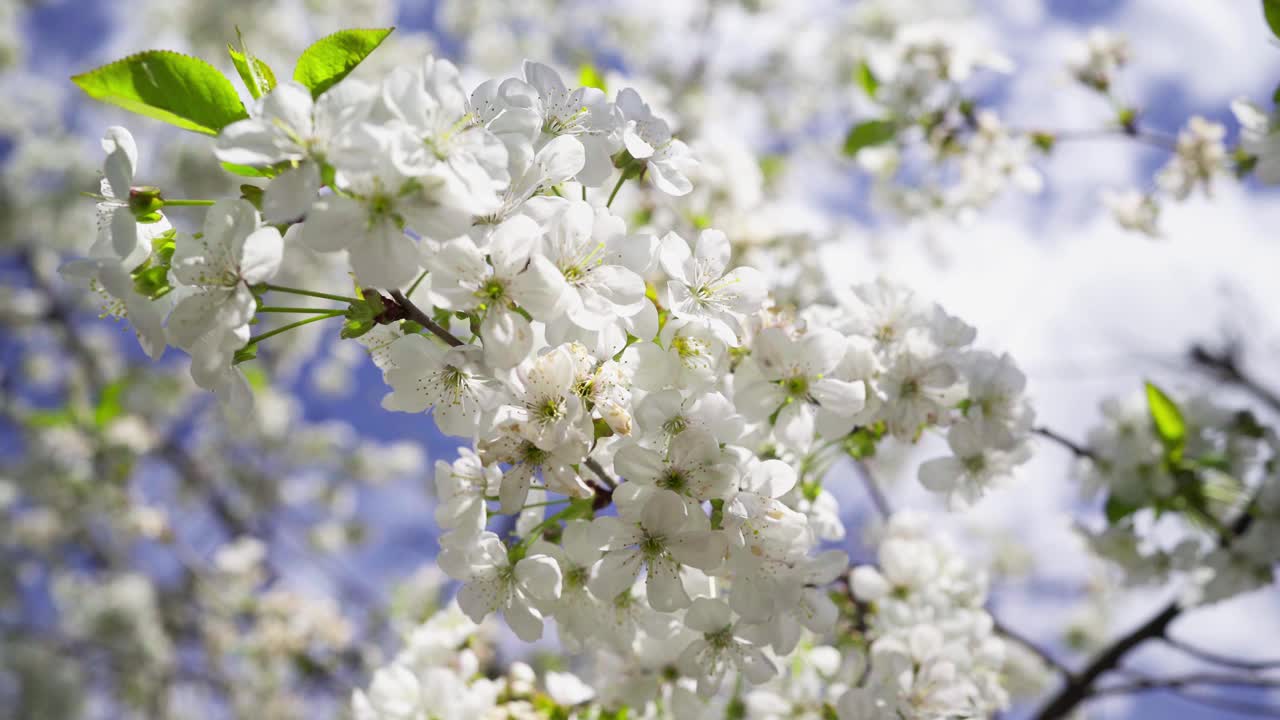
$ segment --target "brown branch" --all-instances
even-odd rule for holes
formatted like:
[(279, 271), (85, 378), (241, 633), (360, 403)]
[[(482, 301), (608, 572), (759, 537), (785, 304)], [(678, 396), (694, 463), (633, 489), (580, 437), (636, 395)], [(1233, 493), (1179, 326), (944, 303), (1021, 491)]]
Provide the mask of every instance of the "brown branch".
[(864, 461), (855, 459), (854, 463), (858, 470), (868, 494), (876, 511), (882, 518), (887, 520), (893, 513), (892, 507), (886, 497), (869, 468)]
[(1073, 677), (1072, 671), (1064, 664), (1055, 658), (1045, 649), (1005, 624), (996, 617), (993, 611), (989, 610), (994, 624), (994, 629), (996, 633), (1022, 646), (1035, 655), (1048, 666), (1062, 675), (1069, 680)]
[(1163, 637), (1163, 641), (1170, 646), (1194, 658), (1205, 662), (1234, 668), (1250, 672), (1260, 672), (1269, 670), (1280, 669), (1280, 660), (1273, 660), (1253, 661), (1234, 658), (1203, 649), (1172, 637)]
[(394, 290), (389, 293), (393, 301), (404, 312), (404, 316), (422, 326), (451, 346), (456, 347), (466, 344), (445, 328), (435, 321), (412, 302), (400, 290)]
[(1280, 412), (1280, 395), (1248, 375), (1240, 368), (1236, 348), (1229, 348), (1221, 352), (1215, 352), (1198, 343), (1191, 348), (1189, 355), (1192, 365), (1217, 377), (1222, 381), (1237, 385), (1251, 394), (1275, 411)]
[(1038, 426), (1033, 428), (1032, 433), (1048, 439), (1068, 450), (1078, 457), (1096, 461), (1096, 456), (1090, 449), (1068, 438), (1045, 426)]
[[(1148, 640), (1165, 637), (1170, 624), (1187, 609), (1174, 601), (1169, 603), (1150, 619), (1126, 635), (1118, 639), (1105, 649), (1082, 671), (1067, 682), (1034, 716), (1038, 720), (1050, 720), (1066, 716), (1080, 704), (1095, 694), (1094, 683), (1103, 675), (1115, 669), (1123, 658), (1132, 650)], [(1247, 508), (1231, 526), (1228, 534), (1220, 539), (1220, 545), (1226, 547), (1237, 537), (1243, 534), (1252, 523), (1252, 517)]]
[(1093, 690), (1092, 696), (1099, 696), (1145, 692), (1155, 690), (1182, 688), (1189, 686), (1209, 685), (1218, 686), (1262, 688), (1280, 687), (1280, 678), (1264, 678), (1249, 676), (1238, 676), (1198, 673), (1184, 676), (1167, 678), (1149, 678)]

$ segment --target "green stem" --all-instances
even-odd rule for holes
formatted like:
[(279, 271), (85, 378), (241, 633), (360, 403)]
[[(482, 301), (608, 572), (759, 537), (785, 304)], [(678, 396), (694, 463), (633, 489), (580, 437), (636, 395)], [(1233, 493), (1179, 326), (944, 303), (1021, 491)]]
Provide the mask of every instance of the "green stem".
[(163, 206), (210, 206), (214, 205), (216, 201), (212, 200), (190, 199), (163, 199)]
[(606, 208), (609, 208), (614, 200), (618, 192), (626, 180), (627, 178), (627, 174), (623, 173), (614, 187), (610, 195), (606, 204)]
[(363, 302), (361, 299), (345, 296), (336, 295), (270, 284), (264, 284), (267, 290), (294, 294), (331, 300), (344, 303), (358, 303)]
[(423, 270), (422, 272), (409, 287), (405, 293), (406, 296), (411, 296), (421, 283), (427, 276), (428, 272), (427, 270)]
[(245, 347), (253, 346), (264, 340), (304, 325), (315, 322), (343, 315), (346, 311), (337, 310), (321, 315), (313, 316), (281, 327), (276, 329), (251, 338)]
[(541, 507), (556, 504), (572, 501), (570, 498), (561, 498), (563, 499), (552, 500), (527, 504), (521, 508), (522, 511), (528, 509)]
[(257, 313), (283, 313), (306, 314), (329, 314), (336, 311), (333, 309), (311, 308), (291, 307), (264, 306), (257, 309)]

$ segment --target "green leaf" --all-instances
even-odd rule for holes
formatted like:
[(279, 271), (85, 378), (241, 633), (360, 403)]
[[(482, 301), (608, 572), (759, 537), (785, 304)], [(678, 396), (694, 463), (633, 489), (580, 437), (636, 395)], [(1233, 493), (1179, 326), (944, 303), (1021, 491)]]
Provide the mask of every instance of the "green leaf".
[(228, 42), (227, 49), (236, 70), (247, 89), (253, 98), (257, 99), (270, 92), (276, 85), (276, 80), (273, 72), (267, 64), (251, 54), (245, 44), (238, 26), (236, 31), (239, 50)]
[(271, 167), (258, 168), (230, 163), (224, 162), (221, 164), (224, 170), (232, 174), (243, 177), (258, 178), (272, 178), (278, 173)]
[(607, 93), (607, 84), (604, 76), (592, 63), (584, 63), (579, 66), (578, 79), (579, 85), (583, 87), (590, 87), (595, 88)]
[(347, 76), (374, 50), (378, 47), (394, 28), (378, 29), (355, 29), (343, 30), (320, 39), (305, 50), (299, 58), (292, 78), (311, 90), (313, 97), (318, 97)]
[(261, 211), (264, 197), (264, 192), (262, 188), (251, 184), (241, 184), (239, 188), (241, 192), (241, 197), (254, 206), (257, 210)]
[(1280, 38), (1280, 0), (1262, 0), (1263, 13), (1267, 24), (1275, 37)]
[(1114, 525), (1129, 516), (1135, 513), (1140, 507), (1123, 501), (1114, 496), (1108, 497), (1105, 505), (1104, 512), (1109, 524)]
[(882, 120), (870, 120), (858, 124), (851, 128), (844, 141), (843, 152), (846, 156), (854, 156), (864, 148), (882, 144), (893, 139), (896, 134), (896, 125), (890, 121)]
[(119, 379), (105, 386), (102, 391), (93, 415), (94, 424), (99, 428), (103, 428), (112, 420), (120, 416), (123, 411), (121, 399), (126, 383), (124, 379)]
[(866, 61), (861, 61), (855, 69), (854, 77), (855, 81), (864, 91), (870, 98), (875, 96), (880, 84), (873, 72)]
[(233, 85), (220, 71), (202, 60), (170, 51), (148, 51), (131, 56), (72, 78), (73, 82), (94, 99), (116, 105), (132, 112), (175, 125), (184, 129), (215, 136), (224, 126), (249, 117)]
[(1151, 382), (1145, 383), (1147, 401), (1150, 415), (1157, 433), (1166, 449), (1172, 453), (1179, 452), (1185, 443), (1186, 425), (1181, 413), (1176, 404), (1160, 389)]

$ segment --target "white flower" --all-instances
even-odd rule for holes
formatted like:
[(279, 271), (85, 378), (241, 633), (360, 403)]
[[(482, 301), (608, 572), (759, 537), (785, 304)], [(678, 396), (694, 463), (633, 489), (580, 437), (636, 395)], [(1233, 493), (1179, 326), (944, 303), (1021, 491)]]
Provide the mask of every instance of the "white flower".
[(764, 277), (752, 268), (740, 267), (726, 272), (730, 254), (730, 245), (723, 232), (705, 229), (700, 234), (692, 251), (687, 241), (672, 232), (663, 237), (659, 256), (662, 268), (670, 278), (666, 285), (665, 304), (676, 318), (697, 320), (706, 324), (725, 345), (736, 345), (741, 315), (756, 311), (767, 295)]
[(582, 184), (593, 187), (602, 185), (613, 171), (611, 158), (619, 146), (618, 130), (621, 124), (621, 114), (616, 106), (610, 104), (602, 91), (596, 88), (584, 87), (568, 90), (557, 72), (545, 64), (525, 60), (523, 68), (524, 82), (512, 79), (502, 83), (500, 94), (509, 106), (526, 108), (534, 114), (541, 137), (538, 144), (550, 143), (557, 137), (570, 136), (579, 141), (585, 152), (585, 162), (576, 177)]
[(987, 489), (1004, 477), (1010, 476), (1014, 467), (1030, 458), (1030, 448), (1024, 443), (1005, 449), (998, 449), (1009, 437), (997, 423), (976, 419), (955, 423), (948, 431), (948, 441), (954, 456), (929, 460), (922, 464), (919, 470), (920, 481), (927, 489), (945, 495), (949, 500), (958, 499), (966, 505), (980, 499)]
[(482, 207), (475, 214), (483, 215), (496, 210), (499, 196), (510, 180), (506, 147), (498, 137), (476, 122), (470, 111), (469, 99), (462, 89), (457, 69), (449, 61), (427, 56), (421, 65), (396, 67), (383, 82), (382, 103), (394, 119), (391, 156), (398, 170), (408, 176), (418, 176), (432, 173), (449, 175), (464, 189), (464, 193)]
[(1179, 134), (1174, 157), (1157, 173), (1156, 182), (1162, 190), (1179, 200), (1185, 200), (1197, 186), (1202, 186), (1206, 194), (1210, 193), (1212, 179), (1225, 168), (1227, 155), (1223, 141), (1226, 133), (1225, 126), (1194, 115)]
[(779, 436), (795, 447), (806, 447), (812, 437), (816, 417), (818, 431), (828, 439), (835, 439), (852, 430), (854, 416), (864, 409), (867, 394), (864, 382), (839, 379), (831, 376), (844, 359), (848, 343), (839, 333), (829, 330), (813, 330), (796, 339), (780, 328), (765, 328), (756, 337), (752, 361), (759, 374), (757, 378), (741, 371), (735, 399), (745, 414), (753, 420), (773, 420)]
[(656, 342), (639, 342), (628, 348), (623, 359), (634, 368), (636, 386), (648, 391), (657, 391), (669, 388), (694, 389), (713, 384), (726, 374), (728, 358), (724, 343), (708, 325), (693, 319), (670, 318), (664, 326)]
[(163, 322), (170, 302), (163, 299), (154, 301), (138, 293), (128, 268), (114, 257), (97, 257), (73, 260), (66, 263), (58, 270), (64, 275), (88, 280), (90, 289), (98, 293), (103, 300), (103, 314), (127, 320), (132, 327), (145, 353), (154, 360), (161, 356), (166, 346), (166, 333)]
[(278, 223), (295, 220), (306, 215), (321, 185), (320, 163), (344, 166), (361, 161), (360, 148), (351, 146), (350, 137), (356, 125), (368, 116), (374, 89), (355, 80), (347, 80), (328, 90), (314, 101), (310, 90), (293, 81), (282, 82), (256, 101), (251, 117), (229, 125), (220, 131), (214, 154), (223, 162), (254, 167), (267, 167), (289, 162), (294, 164), (270, 182), (263, 195), (263, 214), (268, 223)]
[(1092, 28), (1088, 34), (1086, 42), (1077, 48), (1068, 62), (1068, 67), (1073, 76), (1084, 85), (1105, 92), (1110, 88), (1112, 75), (1128, 62), (1130, 54), (1126, 38), (1102, 28)]
[(741, 673), (753, 685), (764, 683), (777, 674), (777, 668), (762, 650), (735, 637), (736, 628), (729, 607), (721, 600), (709, 598), (697, 598), (686, 612), (685, 623), (691, 630), (701, 633), (702, 637), (693, 641), (680, 655), (678, 666), (685, 675), (698, 678), (698, 695), (709, 697), (719, 689), (725, 674), (731, 667)]
[(722, 533), (710, 530), (708, 519), (700, 511), (690, 514), (686, 503), (673, 492), (663, 490), (653, 493), (636, 522), (630, 522), (614, 517), (598, 517), (594, 522), (606, 540), (606, 551), (589, 586), (596, 596), (609, 601), (630, 589), (642, 567), (647, 567), (646, 588), (649, 604), (656, 610), (668, 612), (689, 606), (690, 599), (681, 579), (682, 566), (689, 566), (708, 572), (713, 571), (723, 563), (726, 544)]
[(516, 385), (513, 389), (515, 404), (504, 407), (500, 416), (502, 421), (511, 423), (514, 430), (523, 437), (539, 447), (549, 451), (566, 443), (594, 438), (590, 418), (575, 390), (577, 367), (569, 346), (560, 346), (517, 368)]
[(1257, 106), (1243, 98), (1232, 102), (1231, 109), (1241, 127), (1240, 147), (1246, 153), (1256, 158), (1254, 173), (1261, 182), (1269, 185), (1280, 184), (1280, 130), (1275, 119)]
[(130, 205), (132, 189), (138, 158), (138, 152), (135, 140), (125, 127), (113, 126), (108, 128), (101, 141), (101, 145), (106, 154), (100, 186), (101, 197), (97, 206), (99, 237), (91, 254), (100, 257), (108, 255), (107, 248), (129, 269), (143, 261), (150, 252), (152, 240), (173, 229), (168, 220), (157, 212), (155, 221), (142, 223), (137, 221)]
[(653, 115), (649, 107), (632, 88), (625, 88), (617, 94), (616, 103), (623, 116), (625, 124), (622, 132), (623, 145), (632, 158), (643, 162), (646, 173), (660, 191), (673, 196), (681, 196), (690, 192), (692, 185), (686, 175), (697, 163), (686, 144), (673, 137), (667, 122)]
[(625, 245), (632, 240), (625, 235), (625, 223), (602, 208), (594, 208), (583, 201), (568, 201), (560, 204), (560, 210), (546, 222), (541, 254), (563, 275), (565, 288), (562, 305), (566, 318), (578, 327), (591, 331), (598, 331), (616, 322), (619, 317), (636, 315), (646, 304), (644, 280), (637, 273), (620, 264)]
[(435, 511), (435, 518), (438, 525), (444, 530), (461, 530), (477, 535), (484, 529), (487, 516), (485, 498), (497, 494), (502, 472), (495, 466), (485, 466), (473, 450), (465, 447), (459, 450), (459, 457), (452, 463), (441, 460), (436, 460), (434, 481), (437, 503)]
[[(271, 280), (279, 269), (283, 252), (283, 241), (278, 229), (260, 225), (257, 211), (245, 200), (223, 200), (208, 209), (201, 237), (179, 235), (171, 264), (173, 277), (193, 290), (180, 300), (168, 318), (167, 329), (171, 343), (189, 351), (204, 337), (227, 338), (242, 345), (248, 338), (248, 324), (255, 314), (256, 303), (251, 286)], [(213, 345), (224, 346), (220, 340), (212, 340)]]
[(483, 309), (480, 332), (487, 364), (503, 369), (513, 367), (527, 358), (533, 347), (533, 332), (528, 319), (515, 309), (519, 307), (538, 319), (548, 320), (556, 316), (563, 306), (566, 291), (563, 276), (545, 257), (534, 252), (541, 233), (534, 220), (524, 216), (516, 216), (498, 225), (490, 237), (487, 253), (466, 236), (445, 243), (431, 262), (430, 289), (428, 296), (435, 305), (461, 311)]
[(737, 480), (737, 472), (731, 456), (722, 449), (714, 436), (704, 430), (687, 429), (674, 436), (665, 455), (632, 442), (620, 447), (614, 458), (614, 469), (630, 483), (673, 492), (687, 499), (693, 509), (700, 513), (700, 503), (713, 499), (723, 499), (731, 492)]
[(919, 347), (904, 349), (894, 357), (892, 364), (880, 379), (878, 385), (885, 395), (884, 412), (889, 431), (897, 437), (907, 439), (914, 438), (924, 425), (941, 421), (952, 406), (959, 401), (960, 390), (957, 386), (958, 374), (946, 358), (928, 353)]
[(447, 435), (472, 437), (480, 426), (483, 411), (491, 407), (494, 394), (483, 374), (479, 347), (465, 345), (449, 349), (419, 334), (411, 334), (397, 340), (391, 345), (389, 359), (392, 366), (384, 371), (384, 379), (393, 390), (383, 399), (383, 407), (389, 410), (416, 413), (431, 409), (437, 425)]
[(559, 563), (563, 584), (562, 591), (553, 611), (562, 639), (573, 647), (586, 648), (598, 634), (605, 610), (600, 600), (590, 593), (587, 586), (593, 565), (601, 558), (603, 545), (589, 520), (572, 520), (565, 523), (560, 546), (541, 541), (532, 544), (531, 553), (544, 554), (555, 559)]
[(544, 611), (549, 610), (560, 596), (561, 580), (559, 565), (550, 557), (543, 555), (528, 556), (512, 565), (508, 559), (507, 549), (495, 533), (485, 532), (477, 538), (461, 538), (462, 547), (445, 545), (439, 559), (440, 566), (451, 576), (465, 583), (457, 595), (458, 605), (473, 621), (479, 623), (489, 614), (501, 610), (508, 625), (524, 641), (531, 642), (541, 637)]
[(486, 463), (507, 463), (511, 467), (503, 474), (499, 494), (501, 512), (508, 514), (518, 512), (522, 509), (532, 486), (532, 479), (536, 473), (541, 473), (547, 490), (577, 497), (589, 497), (592, 491), (581, 478), (574, 466), (583, 460), (590, 449), (587, 437), (576, 434), (566, 437), (565, 441), (548, 449), (542, 448), (525, 437), (519, 424), (508, 421), (500, 424), (494, 429), (494, 437), (480, 441), (479, 449), (480, 455)]
[(1160, 207), (1155, 197), (1135, 189), (1129, 189), (1122, 191), (1105, 190), (1102, 195), (1103, 201), (1117, 223), (1124, 229), (1140, 233), (1154, 238), (1160, 236), (1158, 225)]
[[(425, 237), (442, 240), (459, 236), (467, 229), (478, 208), (456, 183), (444, 175), (428, 174), (408, 178), (386, 163), (369, 172), (353, 173), (346, 178), (341, 192), (324, 196), (314, 202), (302, 228), (300, 238), (303, 243), (320, 252), (348, 250), (351, 264), (359, 281), (368, 286), (398, 289), (418, 275), (421, 262), (418, 246), (405, 230), (412, 230)], [(384, 139), (372, 132), (366, 152), (385, 158)]]
[(733, 444), (742, 438), (745, 428), (744, 419), (736, 412), (732, 402), (719, 392), (694, 393), (686, 397), (678, 390), (672, 389), (646, 394), (635, 410), (638, 423), (648, 438), (656, 440), (655, 447), (666, 448), (672, 439), (689, 430), (695, 430), (709, 433), (718, 443)]

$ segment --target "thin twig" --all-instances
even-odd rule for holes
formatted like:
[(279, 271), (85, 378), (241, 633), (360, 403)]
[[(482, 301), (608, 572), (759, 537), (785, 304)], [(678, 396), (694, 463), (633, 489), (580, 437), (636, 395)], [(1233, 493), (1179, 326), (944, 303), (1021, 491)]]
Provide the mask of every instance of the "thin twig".
[[(1067, 716), (1079, 705), (1095, 694), (1094, 683), (1103, 675), (1115, 669), (1123, 658), (1133, 649), (1149, 640), (1166, 636), (1168, 626), (1186, 610), (1176, 600), (1170, 602), (1147, 621), (1126, 635), (1119, 638), (1106, 648), (1083, 670), (1062, 687), (1034, 716), (1037, 720), (1050, 720)], [(1232, 523), (1228, 534), (1219, 539), (1219, 544), (1224, 547), (1248, 530), (1252, 523), (1252, 514), (1246, 510)]]
[(1263, 688), (1280, 687), (1280, 678), (1266, 678), (1250, 676), (1238, 676), (1198, 673), (1184, 676), (1165, 678), (1150, 678), (1122, 684), (1093, 689), (1090, 696), (1099, 696), (1146, 692), (1148, 691), (1206, 685), (1217, 686)]
[(1236, 350), (1231, 348), (1216, 353), (1197, 343), (1190, 349), (1190, 360), (1194, 366), (1217, 376), (1220, 380), (1240, 386), (1274, 410), (1280, 413), (1280, 395), (1243, 372), (1239, 365)]
[(1086, 447), (1068, 438), (1045, 426), (1038, 426), (1033, 428), (1032, 432), (1036, 434), (1051, 440), (1071, 452), (1078, 457), (1092, 460), (1096, 460), (1096, 457), (1092, 451)]
[(995, 632), (1019, 644), (1037, 656), (1047, 665), (1069, 680), (1073, 677), (1072, 671), (1064, 664), (1055, 658), (1046, 650), (1033, 641), (1011, 628), (995, 617), (994, 612), (991, 612)]
[(1161, 639), (1170, 646), (1199, 660), (1210, 663), (1252, 672), (1260, 672), (1269, 670), (1280, 669), (1280, 660), (1251, 661), (1230, 657), (1206, 650), (1177, 639), (1166, 636)]
[(864, 485), (875, 509), (882, 518), (887, 519), (893, 514), (892, 508), (866, 463), (860, 460), (853, 460), (863, 480)]
[(583, 463), (587, 467), (599, 478), (610, 492), (617, 487), (617, 483), (594, 458), (587, 458)]

